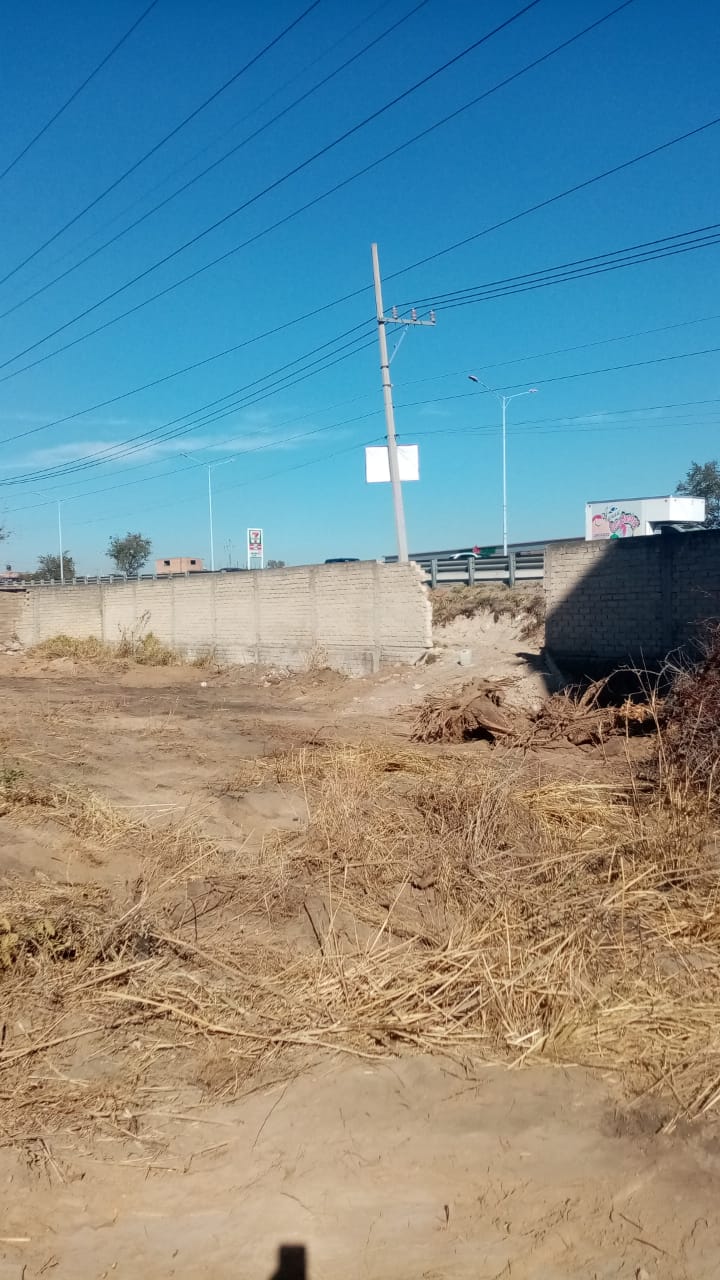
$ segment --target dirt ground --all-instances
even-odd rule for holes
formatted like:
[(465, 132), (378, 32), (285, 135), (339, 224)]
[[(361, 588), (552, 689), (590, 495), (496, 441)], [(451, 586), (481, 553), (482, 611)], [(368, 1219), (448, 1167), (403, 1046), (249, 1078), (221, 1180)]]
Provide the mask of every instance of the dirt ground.
[[(303, 1247), (311, 1280), (501, 1280), (707, 1280), (720, 1274), (720, 1150), (715, 1123), (703, 1118), (662, 1131), (668, 1114), (654, 1096), (630, 1100), (616, 1073), (546, 1062), (509, 1068), (463, 1052), (362, 1051), (297, 1050), (292, 1070), (268, 1067), (238, 1089), (216, 1085), (223, 1060), (211, 1057), (187, 1075), (188, 1045), (168, 1044), (167, 1063), (137, 1079), (137, 1105), (125, 1128), (57, 1123), (50, 1137), (29, 1093), (23, 1132), (0, 1131), (0, 1280), (184, 1277), (188, 1280), (297, 1280), (303, 1274), (297, 1252), (278, 1262), (281, 1247)], [(277, 750), (369, 741), (407, 745), (416, 708), (425, 697), (479, 674), (513, 679), (512, 698), (531, 707), (553, 686), (536, 646), (520, 639), (517, 624), (483, 618), (444, 627), (436, 660), (409, 671), (399, 668), (357, 681), (322, 671), (295, 676), (249, 670), (210, 673), (185, 667), (100, 669), (68, 659), (40, 660), (18, 655), (0, 656), (3, 703), (0, 741), (6, 780), (20, 768), (70, 791), (81, 790), (154, 831), (168, 826), (200, 832), (229, 866), (261, 856), (268, 838), (302, 830), (309, 816), (303, 788), (276, 782), (228, 789), (229, 773)], [(37, 822), (11, 806), (0, 817), (0, 873), (8, 883), (127, 889), (140, 874), (136, 841), (72, 834), (51, 812)], [(551, 764), (580, 779), (611, 766), (596, 753), (567, 750)], [(261, 911), (221, 923), (239, 946), (271, 927)], [(302, 925), (289, 914), (282, 928), (300, 952), (315, 945), (308, 919)], [(42, 1070), (68, 1080), (81, 1060), (57, 1057)], [(14, 1016), (5, 1026), (11, 1048), (33, 1033)], [(0, 1042), (0, 1101), (3, 1094), (3, 1038)], [(173, 1066), (183, 1047), (183, 1076)]]

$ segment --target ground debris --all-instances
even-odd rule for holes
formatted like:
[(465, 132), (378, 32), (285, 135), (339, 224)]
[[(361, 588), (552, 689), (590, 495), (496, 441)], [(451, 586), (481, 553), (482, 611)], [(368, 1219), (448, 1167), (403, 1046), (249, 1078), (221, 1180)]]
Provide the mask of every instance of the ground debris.
[(581, 694), (574, 690), (556, 693), (547, 698), (537, 712), (527, 712), (507, 704), (505, 697), (506, 682), (471, 681), (453, 695), (429, 698), (420, 711), (413, 728), (413, 739), (422, 742), (456, 742), (479, 738), (526, 747), (567, 743), (574, 745), (596, 744), (615, 734), (632, 734), (654, 723), (658, 706), (626, 698), (620, 705), (602, 705), (608, 679), (592, 682)]

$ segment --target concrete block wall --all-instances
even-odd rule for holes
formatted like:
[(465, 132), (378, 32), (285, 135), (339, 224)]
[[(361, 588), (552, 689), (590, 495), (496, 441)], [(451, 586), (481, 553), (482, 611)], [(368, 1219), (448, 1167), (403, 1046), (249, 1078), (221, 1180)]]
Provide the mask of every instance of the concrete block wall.
[(20, 592), (2, 590), (0, 594), (0, 649), (9, 646), (16, 638), (20, 624), (23, 617), (25, 602), (25, 594)]
[(710, 618), (720, 618), (720, 529), (675, 541), (671, 575), (672, 609), (674, 621), (674, 639), (676, 644), (680, 644), (697, 632), (698, 625)]
[(11, 624), (25, 646), (62, 634), (84, 638), (92, 635), (114, 644), (127, 632), (143, 635), (151, 630), (164, 644), (192, 658), (212, 651), (222, 662), (236, 664), (259, 663), (301, 669), (311, 662), (358, 674), (376, 670), (383, 661), (414, 662), (431, 646), (431, 606), (417, 566), (362, 562), (357, 564), (304, 567), (233, 574), (193, 575), (183, 578), (98, 585), (32, 588), (21, 597)]
[(720, 531), (681, 533), (668, 531), (659, 536), (597, 542), (577, 540), (547, 545), (545, 562), (546, 644), (559, 663), (570, 669), (580, 668), (589, 671), (630, 662), (656, 661), (697, 634), (704, 620), (720, 617)]

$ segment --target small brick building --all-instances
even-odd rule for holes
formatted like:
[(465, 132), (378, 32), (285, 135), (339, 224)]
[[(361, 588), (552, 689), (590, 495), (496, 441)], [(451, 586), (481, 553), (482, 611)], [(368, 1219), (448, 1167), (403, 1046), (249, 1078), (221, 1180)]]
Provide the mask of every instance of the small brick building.
[(164, 559), (156, 559), (155, 564), (155, 571), (157, 575), (193, 572), (201, 572), (204, 568), (204, 564), (202, 558), (178, 557), (171, 557)]

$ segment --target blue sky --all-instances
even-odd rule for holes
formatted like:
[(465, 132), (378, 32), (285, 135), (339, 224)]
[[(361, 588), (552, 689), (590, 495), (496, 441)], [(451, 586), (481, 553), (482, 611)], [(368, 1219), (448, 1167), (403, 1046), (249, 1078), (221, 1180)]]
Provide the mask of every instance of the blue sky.
[[(720, 125), (487, 235), (478, 232), (720, 115), (714, 8), (701, 0), (636, 0), (588, 35), (275, 230), (270, 227), (614, 9), (613, 0), (543, 0), (479, 48), (118, 296), (94, 305), (274, 182), (522, 8), (522, 0), (426, 0), (347, 4), (323, 0), (272, 50), (96, 206), (19, 270), (13, 270), (302, 13), (310, 0), (262, 5), (160, 0), (101, 72), (0, 183), (2, 266), (0, 341), (1, 518), (11, 533), (3, 557), (23, 569), (57, 546), (57, 500), (61, 500), (65, 541), (80, 572), (108, 571), (104, 550), (111, 535), (137, 529), (152, 538), (154, 554), (208, 556), (207, 465), (214, 469), (216, 562), (242, 562), (246, 526), (263, 525), (267, 554), (296, 564), (340, 555), (379, 556), (395, 550), (388, 486), (364, 484), (363, 445), (382, 439), (383, 421), (371, 286), (370, 243), (379, 242), (387, 308), (460, 290), (709, 225), (718, 219)], [(540, 391), (510, 405), (509, 506), (511, 540), (580, 535), (585, 500), (671, 492), (691, 461), (717, 457), (720, 418), (718, 248), (709, 247), (654, 262), (438, 312), (436, 327), (409, 330), (392, 364), (400, 440), (421, 446), (421, 481), (404, 487), (411, 550), (495, 542), (501, 526), (499, 405), (466, 378), (472, 370), (496, 388)], [(5, 13), (0, 65), (0, 108), (4, 122), (0, 172), (8, 165), (144, 10), (142, 0), (98, 6), (83, 0), (32, 0)], [(407, 20), (336, 77), (137, 227), (32, 300), (23, 301), (192, 178), (405, 15)], [(165, 295), (47, 359), (42, 358), (257, 235), (254, 242)], [(471, 242), (411, 270), (412, 265), (469, 236)]]

